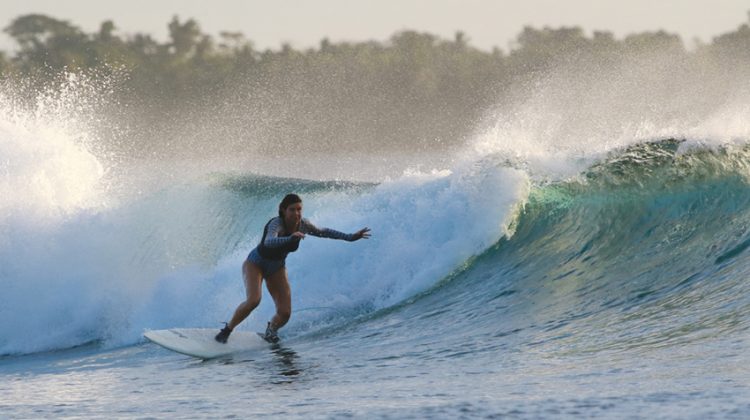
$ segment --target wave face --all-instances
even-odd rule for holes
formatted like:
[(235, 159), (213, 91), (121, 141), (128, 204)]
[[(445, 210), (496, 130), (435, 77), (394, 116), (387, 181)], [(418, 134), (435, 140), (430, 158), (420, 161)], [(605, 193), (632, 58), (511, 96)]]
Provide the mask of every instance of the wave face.
[[(681, 142), (669, 140), (635, 146), (589, 169), (574, 180), (550, 184), (533, 189), (512, 237), (503, 238), (444, 286), (433, 291), (436, 296), (424, 299), (450, 308), (442, 321), (460, 331), (472, 330), (473, 346), (506, 347), (514, 343), (523, 347), (534, 345), (537, 351), (580, 356), (595, 353), (645, 352), (665, 348), (677, 351), (690, 344), (708, 346), (745, 337), (750, 326), (750, 287), (746, 280), (750, 265), (746, 248), (750, 247), (750, 192), (747, 150), (680, 150)], [(473, 347), (460, 342), (455, 350), (470, 351)]]
[[(94, 341), (110, 345), (136, 343), (143, 329), (182, 326), (214, 326), (226, 319), (244, 294), (239, 273), (241, 261), (258, 240), (265, 221), (274, 214), (280, 191), (297, 191), (305, 199), (305, 215), (318, 224), (350, 232), (368, 225), (376, 233), (371, 240), (353, 244), (310, 238), (288, 261), (297, 313), (286, 334), (304, 335), (330, 327), (359, 325), (395, 312), (407, 317), (410, 340), (421, 334), (432, 342), (437, 334), (429, 325), (441, 324), (440, 343), (431, 351), (485, 352), (515, 344), (550, 344), (548, 351), (573, 353), (641, 351), (728, 338), (750, 328), (750, 291), (745, 279), (750, 266), (746, 257), (750, 242), (750, 194), (747, 150), (686, 148), (682, 142), (668, 140), (634, 146), (592, 166), (575, 178), (532, 186), (524, 172), (487, 160), (441, 172), (406, 174), (398, 179), (375, 184), (311, 181), (231, 174), (214, 174), (170, 184), (114, 204), (64, 209), (65, 200), (54, 202), (58, 212), (5, 212), (3, 220), (0, 344), (1, 354), (20, 354), (70, 347)], [(272, 305), (262, 305), (242, 327), (258, 330), (272, 314)], [(94, 160), (85, 179), (101, 173)], [(73, 148), (73, 154), (91, 162), (85, 150)], [(472, 344), (466, 344), (466, 329), (472, 331)]]
[(605, 370), (614, 375), (644, 364), (653, 372), (702, 371), (702, 375), (737, 376), (726, 367), (741, 364), (750, 326), (750, 286), (746, 280), (749, 271), (750, 223), (747, 150), (682, 150), (684, 144), (673, 140), (637, 145), (587, 170), (576, 179), (533, 187), (514, 224), (514, 234), (505, 236), (431, 288), (387, 309), (371, 315), (334, 336), (341, 350), (410, 359), (409, 364), (461, 365), (463, 370), (499, 374), (512, 384), (516, 377), (556, 380), (559, 373), (599, 375)]

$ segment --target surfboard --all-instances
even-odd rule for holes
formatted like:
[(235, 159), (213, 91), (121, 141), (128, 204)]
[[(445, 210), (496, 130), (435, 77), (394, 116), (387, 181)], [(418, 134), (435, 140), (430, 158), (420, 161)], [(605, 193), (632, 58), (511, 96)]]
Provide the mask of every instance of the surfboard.
[(226, 343), (218, 343), (214, 338), (219, 329), (183, 328), (162, 330), (146, 330), (143, 336), (150, 341), (169, 350), (190, 356), (205, 359), (209, 359), (266, 347), (270, 345), (257, 333), (244, 331), (234, 331)]

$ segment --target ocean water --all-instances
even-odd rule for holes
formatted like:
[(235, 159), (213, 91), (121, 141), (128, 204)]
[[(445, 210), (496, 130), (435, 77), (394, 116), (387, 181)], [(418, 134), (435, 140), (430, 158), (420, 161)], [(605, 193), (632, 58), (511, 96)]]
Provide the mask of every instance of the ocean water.
[[(0, 418), (246, 418), (268, 416), (319, 418), (373, 417), (392, 418), (582, 418), (746, 418), (750, 416), (750, 172), (746, 114), (713, 115), (704, 126), (658, 127), (658, 137), (637, 136), (626, 130), (601, 147), (567, 136), (550, 149), (544, 139), (501, 123), (477, 136), (460, 156), (442, 167), (403, 168), (401, 173), (368, 180), (284, 177), (270, 171), (217, 165), (168, 174), (152, 162), (119, 163), (102, 153), (90, 123), (71, 113), (64, 97), (41, 102), (62, 105), (23, 111), (3, 96), (0, 134)], [(219, 328), (245, 296), (239, 268), (284, 194), (293, 191), (304, 197), (304, 214), (318, 225), (348, 231), (370, 226), (374, 237), (354, 243), (308, 238), (287, 261), (295, 310), (278, 346), (206, 362), (174, 353), (144, 341), (142, 330), (178, 327)], [(274, 309), (267, 294), (259, 307), (239, 328), (261, 331)], [(77, 90), (73, 110), (90, 94)], [(734, 123), (717, 132), (723, 117)]]

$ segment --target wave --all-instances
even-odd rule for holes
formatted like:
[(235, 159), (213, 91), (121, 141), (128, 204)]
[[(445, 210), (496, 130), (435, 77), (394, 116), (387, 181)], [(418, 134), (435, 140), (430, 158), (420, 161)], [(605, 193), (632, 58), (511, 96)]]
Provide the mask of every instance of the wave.
[[(745, 280), (750, 268), (747, 250), (750, 239), (748, 148), (684, 149), (685, 141), (667, 140), (636, 145), (613, 155), (573, 179), (538, 186), (531, 191), (523, 211), (519, 214), (513, 235), (502, 238), (463, 269), (398, 309), (406, 332), (393, 331), (392, 336), (408, 336), (411, 341), (443, 339), (427, 357), (521, 349), (555, 355), (584, 355), (594, 352), (639, 353), (658, 348), (692, 344), (713, 345), (747, 333), (750, 328), (750, 286)], [(441, 325), (439, 334), (427, 325)]]
[[(287, 261), (294, 292), (295, 319), (285, 333), (298, 336), (330, 326), (362, 325), (387, 313), (403, 313), (412, 331), (402, 336), (437, 334), (425, 325), (442, 325), (440, 341), (466, 347), (466, 330), (482, 344), (515, 341), (545, 351), (615, 351), (674, 345), (748, 330), (747, 250), (750, 246), (748, 203), (748, 148), (740, 141), (718, 148), (714, 142), (668, 140), (642, 142), (601, 155), (598, 149), (574, 166), (547, 164), (553, 155), (544, 146), (532, 150), (547, 161), (530, 166), (528, 157), (513, 161), (502, 147), (466, 157), (445, 171), (407, 171), (403, 176), (377, 183), (302, 180), (222, 171), (163, 176), (137, 164), (113, 174), (112, 165), (97, 148), (96, 130), (78, 117), (79, 99), (50, 100), (68, 105), (21, 112), (0, 96), (0, 178), (0, 290), (0, 354), (24, 354), (97, 342), (107, 346), (138, 343), (143, 328), (212, 327), (227, 319), (244, 293), (239, 267), (286, 192), (299, 192), (305, 201), (305, 215), (317, 224), (349, 232), (367, 226), (373, 229), (373, 239), (352, 244), (311, 238)], [(272, 314), (273, 305), (263, 304), (241, 328), (260, 329)], [(560, 172), (563, 176), (537, 177), (540, 167)]]
[[(415, 313), (414, 319), (458, 329), (471, 325), (473, 334), (495, 337), (534, 331), (535, 342), (555, 342), (567, 351), (586, 352), (672, 344), (748, 329), (749, 304), (742, 276), (750, 267), (744, 259), (750, 223), (746, 150), (681, 150), (682, 141), (670, 140), (637, 145), (591, 167), (575, 179), (530, 187), (524, 172), (485, 162), (455, 168), (453, 172), (411, 173), (397, 180), (376, 184), (308, 181), (248, 175), (216, 174), (164, 189), (112, 210), (79, 214), (56, 226), (31, 233), (16, 226), (9, 245), (2, 246), (4, 295), (1, 353), (14, 354), (69, 347), (96, 340), (115, 345), (137, 342), (143, 328), (219, 325), (244, 294), (239, 276), (239, 264), (258, 238), (262, 225), (274, 212), (280, 190), (303, 193), (306, 215), (319, 224), (352, 231), (366, 225), (375, 230), (373, 239), (352, 244), (311, 239), (287, 261), (298, 310), (290, 335), (350, 324), (352, 317), (396, 311)], [(262, 305), (242, 327), (259, 329), (272, 314), (272, 305)]]

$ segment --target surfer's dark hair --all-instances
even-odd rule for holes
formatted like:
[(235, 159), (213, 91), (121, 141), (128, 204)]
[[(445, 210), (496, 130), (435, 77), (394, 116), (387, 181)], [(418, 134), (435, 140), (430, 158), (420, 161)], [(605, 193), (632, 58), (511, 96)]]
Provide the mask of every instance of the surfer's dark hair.
[(291, 193), (286, 195), (279, 205), (279, 216), (284, 220), (284, 212), (286, 208), (293, 204), (300, 203), (302, 202), (302, 199), (296, 194)]

